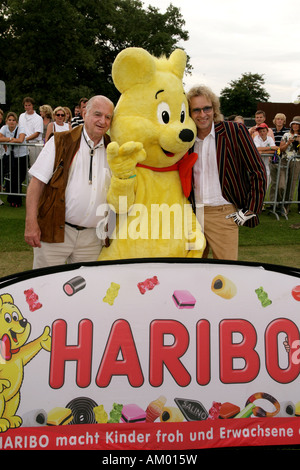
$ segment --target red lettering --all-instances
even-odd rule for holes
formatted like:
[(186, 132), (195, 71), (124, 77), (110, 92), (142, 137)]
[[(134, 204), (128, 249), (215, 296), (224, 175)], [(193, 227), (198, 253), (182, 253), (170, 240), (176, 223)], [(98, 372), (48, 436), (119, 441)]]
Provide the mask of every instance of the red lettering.
[[(220, 380), (224, 383), (246, 383), (255, 379), (259, 372), (260, 363), (259, 356), (255, 350), (257, 338), (255, 329), (251, 323), (245, 320), (239, 319), (227, 319), (220, 322)], [(234, 368), (234, 359), (243, 359), (245, 363), (244, 368)], [(233, 333), (238, 333), (242, 335), (242, 340), (238, 343), (233, 342)]]
[[(289, 345), (293, 345), (294, 341), (299, 340), (299, 331), (297, 326), (290, 320), (283, 318), (277, 319), (270, 323), (266, 329), (265, 335), (266, 353), (265, 351), (266, 359), (266, 368), (271, 377), (276, 381), (282, 383), (289, 383), (296, 379), (299, 374), (299, 364), (292, 360), (292, 351), (288, 352), (288, 366), (284, 369), (279, 366), (278, 334), (284, 332), (287, 337)], [(279, 346), (282, 348), (285, 346), (281, 345)]]
[(210, 368), (211, 364), (210, 349), (210, 323), (206, 320), (200, 320), (197, 324), (197, 329), (196, 333), (197, 341), (197, 351), (196, 356), (197, 366), (196, 364), (197, 382), (201, 385), (207, 385), (209, 382), (211, 373)]
[(85, 319), (80, 322), (78, 328), (78, 345), (66, 345), (66, 339), (67, 325), (64, 320), (58, 320), (53, 323), (52, 330), (52, 342), (50, 368), (50, 387), (54, 388), (58, 388), (62, 387), (64, 383), (65, 367), (65, 361), (77, 361), (77, 367), (76, 382), (79, 387), (86, 387), (90, 384), (91, 378), (92, 343), (92, 335), (93, 325), (90, 320)]
[(113, 375), (126, 375), (132, 387), (139, 387), (143, 384), (144, 380), (138, 356), (130, 326), (128, 322), (124, 320), (118, 320), (113, 324), (102, 359), (97, 376), (96, 382), (99, 387), (108, 387)]
[[(189, 333), (182, 323), (172, 320), (154, 320), (150, 326), (150, 350), (149, 381), (152, 386), (159, 387), (163, 382), (163, 378), (164, 364), (167, 368), (177, 384), (181, 386), (186, 386), (190, 383), (191, 379), (190, 375), (181, 362), (180, 359), (187, 350), (189, 343)], [(169, 345), (165, 344), (165, 335), (169, 335), (173, 336), (174, 340), (173, 344)]]

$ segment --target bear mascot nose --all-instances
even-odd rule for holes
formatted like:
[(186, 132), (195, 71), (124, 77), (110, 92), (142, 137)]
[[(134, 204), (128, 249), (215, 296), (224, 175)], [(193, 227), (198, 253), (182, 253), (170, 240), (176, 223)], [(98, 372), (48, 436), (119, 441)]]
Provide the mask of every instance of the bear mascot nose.
[(22, 327), (25, 328), (27, 324), (27, 319), (24, 318), (19, 321), (19, 322)]
[(180, 133), (179, 135), (180, 139), (184, 142), (191, 142), (193, 140), (194, 136), (194, 134), (192, 130), (188, 129), (183, 129)]

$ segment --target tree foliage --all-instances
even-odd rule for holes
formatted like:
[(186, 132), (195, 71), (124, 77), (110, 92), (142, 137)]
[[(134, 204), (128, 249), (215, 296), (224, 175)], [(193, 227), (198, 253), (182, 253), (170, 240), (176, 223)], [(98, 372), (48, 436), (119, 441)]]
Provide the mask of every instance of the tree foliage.
[(247, 117), (252, 117), (257, 109), (257, 102), (267, 102), (270, 96), (263, 87), (264, 83), (263, 75), (249, 73), (245, 73), (237, 80), (231, 81), (229, 85), (222, 90), (220, 96), (220, 101), (222, 113), (226, 116), (237, 114)]
[(184, 29), (184, 21), (178, 8), (170, 5), (164, 14), (152, 6), (145, 8), (141, 0), (49, 0), (5, 0), (0, 7), (0, 23), (1, 79), (6, 83), (7, 107), (18, 112), (22, 111), (22, 101), (25, 96), (32, 96), (39, 105), (48, 103), (54, 107), (58, 105), (73, 107), (82, 96), (89, 97), (96, 94), (104, 94), (116, 102), (118, 95), (111, 78), (111, 66), (117, 54), (124, 48), (133, 46), (142, 47), (157, 56), (164, 54), (168, 55), (176, 48), (179, 41), (188, 39), (188, 33)]

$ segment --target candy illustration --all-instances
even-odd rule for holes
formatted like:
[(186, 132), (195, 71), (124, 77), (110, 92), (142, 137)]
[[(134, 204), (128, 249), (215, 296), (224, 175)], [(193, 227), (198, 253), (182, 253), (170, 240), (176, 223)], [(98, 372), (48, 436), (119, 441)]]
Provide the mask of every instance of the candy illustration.
[(72, 412), (70, 409), (62, 407), (55, 407), (49, 411), (47, 418), (47, 425), (50, 426), (66, 425), (70, 423), (73, 419)]
[(240, 407), (229, 402), (226, 402), (221, 404), (219, 415), (219, 418), (226, 419), (231, 418), (237, 415), (240, 411)]
[(73, 295), (84, 288), (86, 286), (86, 282), (84, 278), (80, 276), (75, 276), (75, 277), (66, 282), (63, 286), (63, 289), (65, 293), (69, 296), (71, 296)]
[(296, 403), (295, 406), (295, 416), (300, 417), (300, 401)]
[(38, 300), (39, 298), (32, 288), (29, 289), (24, 291), (24, 293), (26, 297), (26, 302), (28, 303), (30, 311), (32, 312), (42, 307), (42, 305)]
[(195, 421), (206, 420), (208, 417), (208, 412), (200, 402), (195, 400), (189, 400), (177, 398), (174, 399), (175, 402), (187, 421)]
[(266, 307), (272, 304), (272, 301), (268, 298), (268, 294), (264, 291), (263, 287), (259, 287), (259, 288), (255, 290), (255, 292), (263, 307)]
[(154, 422), (161, 414), (163, 410), (165, 404), (167, 400), (164, 396), (159, 396), (157, 399), (149, 403), (146, 410), (146, 422)]
[(262, 417), (271, 417), (275, 416), (279, 413), (280, 409), (280, 405), (279, 403), (274, 397), (267, 393), (261, 392), (259, 392), (254, 394), (249, 397), (246, 403), (246, 407), (249, 403), (253, 403), (255, 400), (260, 399), (265, 399), (270, 402), (275, 406), (275, 411), (273, 412), (266, 412), (263, 408), (256, 406), (254, 407), (252, 411), (255, 416)]
[(122, 414), (122, 410), (123, 406), (122, 404), (113, 403), (113, 407), (111, 411), (110, 412), (110, 417), (108, 421), (108, 423), (119, 423)]
[(225, 299), (229, 299), (233, 298), (236, 294), (237, 293), (237, 289), (235, 285), (232, 281), (221, 275), (218, 275), (212, 280), (211, 289), (214, 293)]
[(132, 423), (145, 422), (146, 418), (146, 413), (142, 408), (135, 404), (126, 404), (128, 405), (124, 405), (122, 409), (122, 413), (120, 421), (124, 423)]
[(255, 409), (255, 404), (253, 403), (248, 403), (243, 410), (242, 410), (233, 418), (247, 418), (251, 416), (253, 412), (254, 407)]
[(209, 409), (209, 413), (208, 418), (211, 419), (218, 419), (219, 417), (221, 405), (221, 403), (213, 401), (211, 408)]
[(102, 300), (110, 305), (113, 305), (114, 303), (115, 298), (117, 297), (120, 287), (120, 285), (116, 283), (112, 282), (111, 283), (111, 284), (109, 288), (108, 288), (105, 296)]
[(45, 426), (47, 423), (47, 414), (45, 410), (43, 409), (38, 409), (36, 410), (32, 410), (25, 413), (22, 417), (22, 426), (25, 427)]
[(300, 285), (295, 286), (292, 290), (292, 294), (293, 298), (297, 301), (300, 301)]
[(93, 400), (87, 397), (76, 397), (65, 406), (72, 411), (73, 418), (70, 424), (92, 424), (96, 423), (95, 417), (93, 409), (97, 406), (97, 403)]
[(290, 417), (295, 416), (296, 408), (294, 403), (290, 401), (288, 401), (280, 403), (280, 410), (278, 414), (277, 413), (277, 417)]
[(160, 421), (163, 422), (182, 422), (184, 419), (184, 417), (180, 410), (176, 407), (164, 407), (161, 415), (160, 416)]
[(105, 410), (103, 405), (100, 405), (93, 408), (93, 409), (95, 417), (97, 423), (107, 423), (108, 419), (108, 415), (106, 411)]
[(180, 309), (189, 309), (194, 308), (196, 301), (196, 300), (190, 292), (186, 290), (175, 290), (172, 297), (176, 306)]
[(143, 294), (147, 291), (152, 290), (155, 286), (159, 284), (159, 282), (157, 276), (153, 276), (152, 278), (149, 278), (142, 282), (138, 282), (137, 286), (141, 294)]

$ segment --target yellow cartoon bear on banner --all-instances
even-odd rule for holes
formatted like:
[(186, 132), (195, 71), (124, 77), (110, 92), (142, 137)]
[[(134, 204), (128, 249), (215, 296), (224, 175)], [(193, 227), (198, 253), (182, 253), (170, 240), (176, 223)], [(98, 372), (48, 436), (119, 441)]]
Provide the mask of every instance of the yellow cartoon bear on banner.
[(107, 201), (117, 214), (117, 223), (110, 246), (102, 249), (99, 260), (164, 257), (201, 257), (205, 246), (205, 240), (200, 226), (187, 199), (191, 191), (192, 167), (197, 157), (194, 153), (188, 153), (194, 142), (196, 135), (195, 125), (189, 114), (188, 103), (184, 92), (182, 80), (186, 64), (186, 53), (178, 48), (168, 57), (156, 58), (141, 48), (128, 48), (119, 53), (113, 64), (112, 73), (114, 84), (121, 94), (115, 110), (111, 130), (112, 141), (107, 150), (107, 156), (112, 175)]
[(42, 348), (50, 352), (51, 346), (50, 328), (47, 326), (41, 336), (26, 344), (31, 330), (30, 324), (22, 315), (10, 294), (0, 295), (0, 433), (12, 428), (19, 427), (22, 423), (22, 418), (16, 415), (20, 400), (20, 389), (22, 385), (24, 377), (24, 367)]

